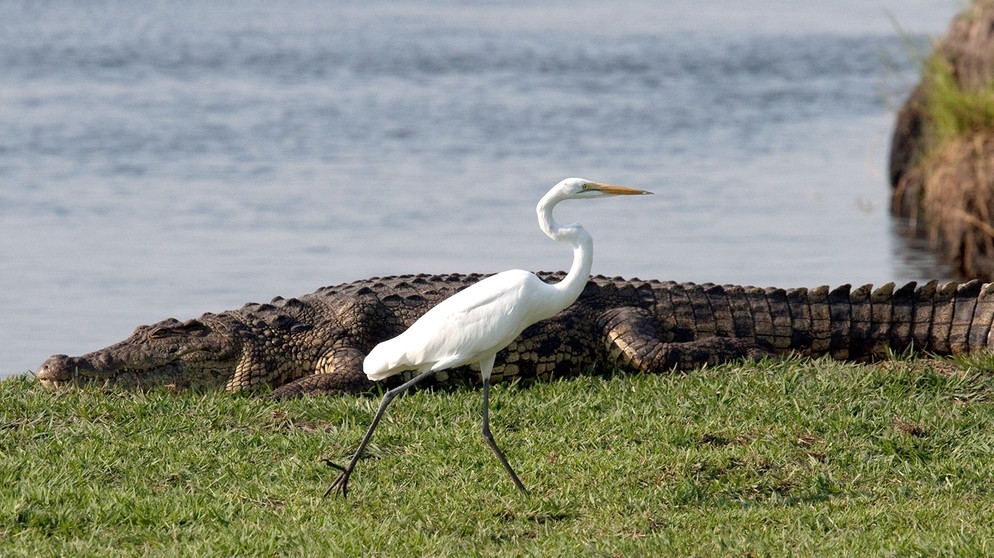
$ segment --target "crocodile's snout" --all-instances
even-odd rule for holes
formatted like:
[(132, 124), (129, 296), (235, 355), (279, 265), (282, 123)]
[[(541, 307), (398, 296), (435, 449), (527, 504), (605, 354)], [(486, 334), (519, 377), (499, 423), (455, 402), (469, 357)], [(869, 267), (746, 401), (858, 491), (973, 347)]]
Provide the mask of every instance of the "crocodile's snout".
[(40, 366), (35, 372), (36, 378), (47, 386), (57, 386), (69, 381), (72, 379), (72, 359), (68, 355), (62, 354), (57, 354), (50, 357), (44, 362)]
[(53, 387), (74, 383), (78, 383), (85, 380), (106, 379), (110, 373), (114, 371), (117, 361), (113, 356), (106, 354), (91, 354), (75, 357), (59, 354), (49, 357), (38, 369), (35, 373), (36, 378), (45, 385)]

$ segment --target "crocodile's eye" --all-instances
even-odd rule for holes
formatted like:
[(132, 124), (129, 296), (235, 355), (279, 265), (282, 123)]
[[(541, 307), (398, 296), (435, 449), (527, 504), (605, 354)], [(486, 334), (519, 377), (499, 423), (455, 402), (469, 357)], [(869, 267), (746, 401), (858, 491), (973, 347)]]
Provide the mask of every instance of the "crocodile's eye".
[(192, 319), (181, 323), (175, 320), (168, 321), (153, 327), (147, 336), (152, 339), (159, 339), (174, 336), (202, 336), (211, 332), (210, 328), (198, 320)]

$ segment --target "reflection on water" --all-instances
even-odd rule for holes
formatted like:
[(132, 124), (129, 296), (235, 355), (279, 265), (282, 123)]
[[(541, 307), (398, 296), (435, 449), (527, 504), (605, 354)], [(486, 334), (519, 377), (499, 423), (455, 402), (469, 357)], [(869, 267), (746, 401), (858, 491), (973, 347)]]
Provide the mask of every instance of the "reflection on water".
[(899, 269), (906, 269), (908, 276), (924, 280), (928, 279), (961, 281), (966, 279), (958, 275), (955, 269), (940, 258), (932, 248), (927, 233), (913, 223), (909, 223), (907, 219), (898, 217), (892, 217), (893, 258)]

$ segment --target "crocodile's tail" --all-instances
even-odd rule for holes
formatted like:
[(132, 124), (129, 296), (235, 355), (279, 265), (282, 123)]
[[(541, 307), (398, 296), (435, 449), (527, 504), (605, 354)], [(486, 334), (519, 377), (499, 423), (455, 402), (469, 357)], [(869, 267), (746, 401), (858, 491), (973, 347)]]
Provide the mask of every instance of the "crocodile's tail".
[(919, 287), (913, 282), (896, 289), (892, 282), (874, 290), (869, 284), (852, 290), (849, 284), (831, 290), (827, 287), (790, 289), (668, 283), (657, 285), (654, 315), (637, 309), (610, 311), (601, 320), (611, 363), (648, 371), (693, 367), (761, 354), (756, 351), (779, 354), (828, 355), (838, 359), (861, 360), (914, 350), (943, 355), (954, 355), (992, 348), (991, 330), (994, 319), (994, 285), (974, 281), (941, 285), (934, 281)]
[(940, 285), (935, 280), (919, 287), (913, 282), (896, 289), (892, 282), (874, 290), (870, 284), (853, 290), (848, 284), (829, 291), (828, 286), (811, 289), (785, 289), (706, 285), (675, 285), (667, 291), (671, 300), (657, 299), (657, 317), (677, 336), (687, 332), (696, 332), (695, 337), (720, 336), (754, 340), (758, 345), (779, 353), (791, 351), (808, 355), (829, 354), (838, 359), (854, 359), (884, 355), (890, 350), (898, 353), (912, 349), (940, 354), (958, 354), (991, 348), (991, 327), (994, 320), (994, 284), (983, 284), (978, 281)]

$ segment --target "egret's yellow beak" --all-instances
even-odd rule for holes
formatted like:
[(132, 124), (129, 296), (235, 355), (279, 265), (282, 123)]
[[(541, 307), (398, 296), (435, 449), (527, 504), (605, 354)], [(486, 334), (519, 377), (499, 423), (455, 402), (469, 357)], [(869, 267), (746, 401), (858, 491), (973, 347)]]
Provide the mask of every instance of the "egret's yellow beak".
[(591, 188), (602, 192), (607, 195), (645, 195), (652, 194), (652, 192), (634, 188), (623, 186), (604, 184), (593, 183)]

